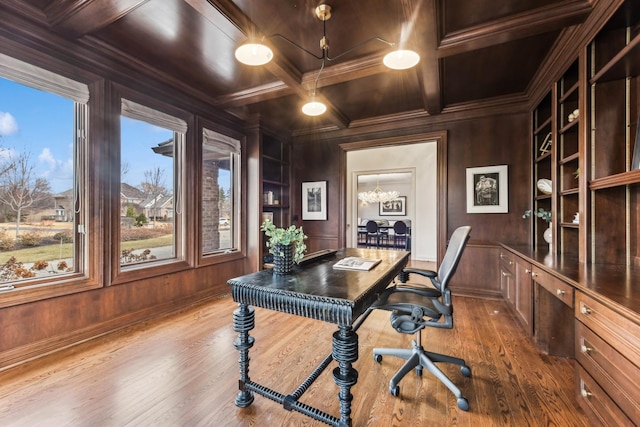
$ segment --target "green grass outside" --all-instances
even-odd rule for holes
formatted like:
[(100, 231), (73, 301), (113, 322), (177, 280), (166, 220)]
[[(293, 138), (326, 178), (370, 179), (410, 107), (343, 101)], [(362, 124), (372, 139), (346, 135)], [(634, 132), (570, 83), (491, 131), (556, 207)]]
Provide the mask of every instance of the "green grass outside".
[[(10, 251), (0, 251), (0, 263), (3, 264), (12, 256), (16, 258), (18, 262), (27, 263), (43, 260), (47, 261), (68, 258), (72, 258), (73, 244), (71, 243), (61, 244), (56, 244), (22, 249)], [(133, 241), (122, 242), (122, 249), (149, 249), (157, 247), (170, 246), (173, 244), (173, 235), (167, 235), (149, 239)]]

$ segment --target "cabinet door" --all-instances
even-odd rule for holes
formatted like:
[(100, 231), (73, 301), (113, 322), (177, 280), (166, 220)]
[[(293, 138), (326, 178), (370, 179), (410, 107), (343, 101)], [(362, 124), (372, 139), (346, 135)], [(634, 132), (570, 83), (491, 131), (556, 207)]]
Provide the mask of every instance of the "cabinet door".
[(533, 298), (531, 272), (531, 264), (525, 261), (520, 258), (516, 258), (515, 261), (515, 289), (515, 309), (519, 319), (528, 335), (533, 336)]
[(500, 288), (503, 298), (513, 307), (515, 307), (515, 278), (513, 273), (515, 268), (515, 265), (513, 259), (514, 257), (511, 253), (501, 250), (499, 255), (500, 275)]

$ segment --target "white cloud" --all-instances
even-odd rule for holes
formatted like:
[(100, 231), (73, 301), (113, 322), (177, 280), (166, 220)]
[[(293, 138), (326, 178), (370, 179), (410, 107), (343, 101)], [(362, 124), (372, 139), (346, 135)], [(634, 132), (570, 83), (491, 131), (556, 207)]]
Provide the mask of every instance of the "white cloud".
[(51, 169), (55, 168), (57, 163), (55, 158), (49, 148), (44, 148), (38, 157), (38, 161), (42, 163), (46, 163), (49, 167)]
[(0, 112), (0, 137), (13, 134), (18, 132), (18, 124), (14, 117), (10, 113), (6, 112)]

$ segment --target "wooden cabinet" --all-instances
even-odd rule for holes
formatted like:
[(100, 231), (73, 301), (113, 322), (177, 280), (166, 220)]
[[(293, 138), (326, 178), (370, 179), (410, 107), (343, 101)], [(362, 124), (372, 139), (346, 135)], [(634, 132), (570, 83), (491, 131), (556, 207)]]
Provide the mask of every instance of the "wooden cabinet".
[(531, 276), (531, 264), (525, 260), (519, 257), (515, 257), (515, 310), (524, 329), (530, 337), (533, 335), (533, 292)]
[(500, 282), (502, 294), (513, 310), (524, 329), (530, 337), (533, 333), (533, 296), (531, 276), (531, 264), (525, 260), (508, 251), (501, 250), (499, 257), (500, 269)]
[(515, 278), (513, 272), (515, 268), (514, 255), (507, 251), (501, 249), (499, 254), (500, 276), (500, 289), (503, 297), (511, 306), (515, 306)]
[(576, 334), (576, 346), (575, 353), (579, 366), (576, 372), (577, 397), (581, 405), (592, 419), (600, 424), (617, 426), (638, 425), (640, 421), (640, 389), (637, 384), (637, 380), (640, 376), (640, 325), (625, 316), (582, 292), (576, 292), (575, 316)]
[(531, 273), (534, 285), (534, 333), (535, 341), (539, 349), (548, 355), (567, 357), (573, 357), (575, 337), (574, 330), (574, 288), (564, 281), (539, 268), (534, 266)]
[(640, 143), (636, 139), (640, 109), (640, 26), (640, 0), (626, 0), (588, 46), (589, 90), (589, 103), (591, 120), (589, 138), (589, 151), (591, 155), (588, 188), (590, 199), (589, 209), (591, 225), (589, 239), (592, 250), (590, 262), (636, 265), (640, 265), (640, 247), (638, 240), (640, 213), (637, 207), (640, 203), (640, 171), (631, 167), (635, 145)]

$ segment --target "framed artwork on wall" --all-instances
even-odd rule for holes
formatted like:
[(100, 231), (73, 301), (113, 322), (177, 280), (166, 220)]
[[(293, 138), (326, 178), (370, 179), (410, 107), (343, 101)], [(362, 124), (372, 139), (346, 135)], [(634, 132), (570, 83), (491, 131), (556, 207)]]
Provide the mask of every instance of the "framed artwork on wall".
[(318, 181), (314, 182), (302, 182), (302, 220), (327, 220), (327, 181)]
[(402, 216), (406, 215), (406, 196), (399, 196), (399, 197), (390, 201), (386, 202), (379, 203), (379, 216)]
[(636, 170), (640, 169), (640, 115), (639, 113), (638, 121), (636, 125), (636, 132), (634, 150), (632, 159), (631, 170)]
[(466, 174), (467, 213), (508, 213), (508, 165), (500, 165), (498, 166), (492, 166), (472, 168), (466, 168)]

